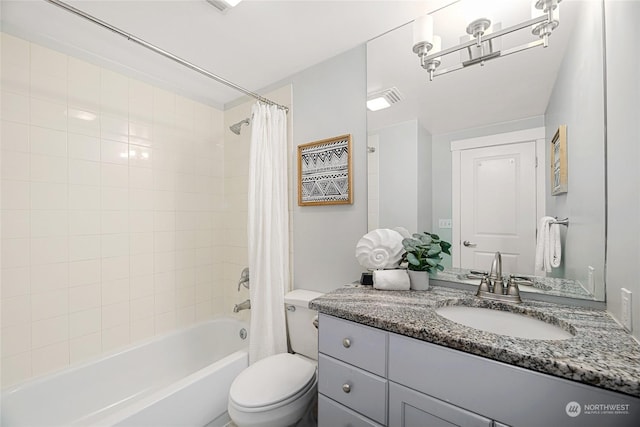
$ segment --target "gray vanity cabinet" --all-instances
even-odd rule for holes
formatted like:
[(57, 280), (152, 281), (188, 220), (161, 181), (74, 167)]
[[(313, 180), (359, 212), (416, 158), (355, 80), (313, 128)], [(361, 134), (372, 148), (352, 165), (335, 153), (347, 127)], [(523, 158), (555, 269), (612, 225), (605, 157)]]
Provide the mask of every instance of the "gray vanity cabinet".
[(493, 421), (489, 419), (447, 403), (393, 382), (389, 382), (389, 414), (388, 425), (395, 427), (451, 427), (455, 426), (476, 427), (493, 427)]
[[(322, 314), (319, 317), (319, 396), (318, 427), (368, 427), (372, 426), (409, 427), (469, 426), (492, 427), (557, 425), (586, 427), (615, 426), (637, 427), (640, 419), (640, 399), (511, 365)], [(599, 415), (570, 413), (570, 405), (617, 405), (628, 409), (628, 414)]]
[(319, 315), (319, 326), (318, 388), (319, 394), (318, 427), (342, 427), (353, 426), (372, 427), (386, 425), (388, 392), (386, 375), (387, 363), (387, 349), (388, 333), (383, 331), (324, 315)]

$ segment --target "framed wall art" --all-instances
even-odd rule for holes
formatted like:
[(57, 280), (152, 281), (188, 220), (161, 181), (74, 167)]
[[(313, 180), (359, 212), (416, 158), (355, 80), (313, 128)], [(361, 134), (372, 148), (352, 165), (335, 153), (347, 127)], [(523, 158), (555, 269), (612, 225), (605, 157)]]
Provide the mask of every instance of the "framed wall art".
[(567, 151), (567, 146), (566, 125), (560, 125), (551, 142), (550, 158), (551, 186), (551, 193), (553, 196), (565, 193), (567, 193), (568, 189)]
[(352, 188), (351, 138), (351, 134), (331, 138), (304, 144), (298, 146), (298, 205), (303, 206), (348, 204), (353, 203)]

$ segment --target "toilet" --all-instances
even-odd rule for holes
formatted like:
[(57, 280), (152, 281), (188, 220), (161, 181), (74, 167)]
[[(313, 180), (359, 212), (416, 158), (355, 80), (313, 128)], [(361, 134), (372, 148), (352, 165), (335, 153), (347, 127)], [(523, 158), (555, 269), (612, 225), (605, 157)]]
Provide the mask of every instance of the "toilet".
[(291, 426), (306, 427), (313, 416), (313, 409), (317, 395), (317, 356), (318, 352), (317, 328), (313, 325), (318, 313), (308, 308), (309, 302), (323, 294), (299, 289), (286, 294), (285, 299), (288, 334), (291, 348), (295, 354), (283, 353), (267, 357), (253, 364), (240, 373), (233, 382), (229, 390), (228, 412), (231, 419), (239, 427), (280, 427)]

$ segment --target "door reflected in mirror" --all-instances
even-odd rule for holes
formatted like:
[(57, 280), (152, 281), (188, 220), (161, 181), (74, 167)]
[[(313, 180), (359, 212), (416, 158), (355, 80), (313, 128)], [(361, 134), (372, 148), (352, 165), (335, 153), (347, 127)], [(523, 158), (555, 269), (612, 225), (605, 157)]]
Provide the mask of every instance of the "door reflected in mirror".
[[(367, 43), (367, 86), (369, 94), (396, 87), (401, 99), (385, 109), (368, 112), (368, 137), (369, 229), (403, 227), (413, 232), (426, 231), (435, 233), (453, 244), (451, 260), (445, 260), (448, 269), (440, 278), (465, 280), (468, 270), (488, 270), (495, 251), (501, 251), (507, 273), (524, 275), (539, 283), (528, 290), (594, 300), (604, 301), (605, 232), (605, 147), (603, 26), (602, 3), (598, 1), (567, 1), (560, 4), (563, 19), (550, 37), (548, 48), (538, 47), (488, 61), (429, 79), (413, 49), (413, 29), (410, 22)], [(560, 226), (561, 258), (559, 267), (544, 271), (536, 268), (536, 251), (539, 222), (545, 216), (569, 219), (569, 226)], [(443, 50), (461, 43), (466, 36), (468, 0), (462, 0), (432, 13), (434, 34), (440, 35)], [(551, 141), (561, 125), (566, 125), (567, 193), (552, 195)], [(497, 2), (488, 2), (482, 13), (502, 29), (531, 19), (530, 0), (513, 0), (492, 11)], [(529, 29), (502, 38), (497, 45), (502, 52), (536, 38)], [(460, 62), (460, 55), (451, 54), (453, 62)]]

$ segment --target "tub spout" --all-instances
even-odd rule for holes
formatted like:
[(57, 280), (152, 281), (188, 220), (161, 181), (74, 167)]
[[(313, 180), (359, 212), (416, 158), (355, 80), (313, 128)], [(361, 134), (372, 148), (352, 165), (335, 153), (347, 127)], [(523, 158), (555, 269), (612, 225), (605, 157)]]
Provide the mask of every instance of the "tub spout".
[(238, 304), (235, 304), (233, 310), (234, 313), (237, 313), (243, 310), (249, 309), (251, 308), (251, 304), (250, 299), (248, 299)]

